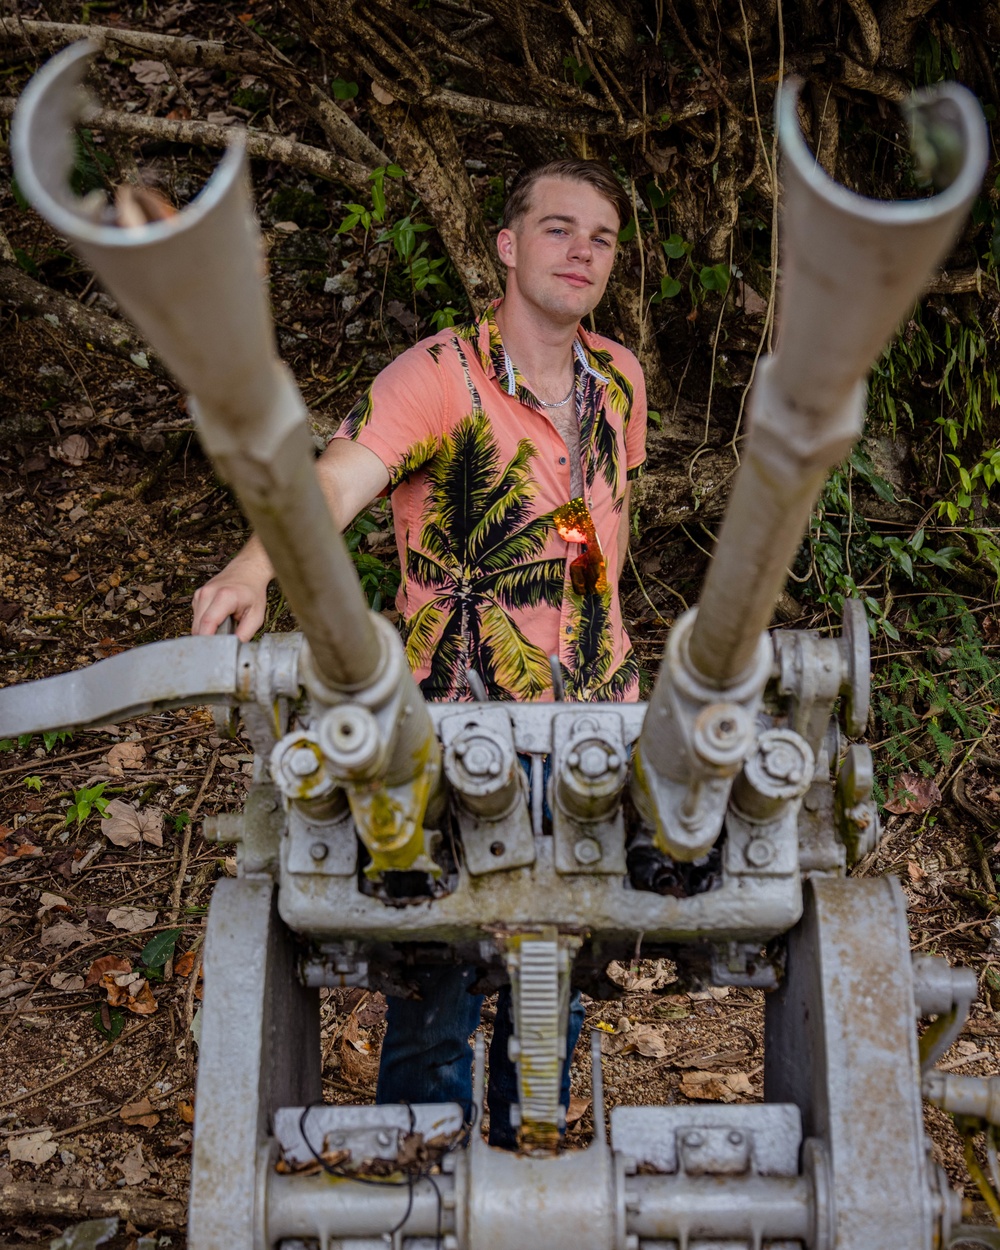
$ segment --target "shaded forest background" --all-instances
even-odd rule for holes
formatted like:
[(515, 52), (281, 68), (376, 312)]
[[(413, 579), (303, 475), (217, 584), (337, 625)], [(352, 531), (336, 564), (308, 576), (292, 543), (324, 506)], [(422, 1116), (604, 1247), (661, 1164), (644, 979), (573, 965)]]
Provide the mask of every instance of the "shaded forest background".
[[(523, 164), (569, 154), (606, 157), (626, 185), (635, 210), (597, 326), (635, 348), (647, 372), (653, 418), (649, 472), (638, 491), (628, 592), (631, 622), (648, 675), (654, 673), (666, 628), (678, 610), (693, 601), (738, 458), (745, 400), (758, 361), (776, 334), (777, 164), (772, 118), (775, 87), (789, 73), (802, 77), (801, 124), (821, 166), (846, 186), (880, 198), (919, 196), (897, 103), (913, 88), (956, 77), (978, 93), (992, 130), (997, 122), (1000, 4), (936, 0), (662, 0), (646, 3), (605, 0), (384, 0), (139, 4), (12, 1), (0, 23), (4, 84), (0, 114), (8, 118), (30, 73), (61, 45), (88, 36), (102, 48), (90, 81), (97, 105), (80, 135), (75, 181), (80, 192), (145, 179), (179, 205), (197, 194), (234, 126), (248, 128), (256, 196), (267, 242), (280, 347), (295, 369), (320, 433), (329, 433), (377, 368), (416, 338), (478, 310), (502, 289), (492, 242), (509, 180)], [(996, 590), (1000, 576), (997, 333), (1000, 202), (994, 161), (971, 220), (945, 267), (874, 371), (866, 441), (830, 481), (778, 612), (779, 621), (833, 625), (845, 593), (864, 597), (882, 666), (873, 728), (885, 747), (882, 794), (897, 776), (938, 776), (986, 735), (998, 696)], [(26, 206), (15, 184), (5, 178), (0, 199), (0, 301), (7, 329), (40, 318), (96, 368), (145, 373), (177, 401), (158, 365), (82, 267)], [(35, 438), (76, 431), (95, 451), (100, 439), (78, 412), (65, 421), (66, 396), (18, 394), (8, 382), (2, 409), (12, 467), (30, 462)], [(364, 517), (350, 537), (375, 606), (389, 602), (395, 581), (382, 514)], [(149, 443), (151, 457), (197, 456), (181, 419)], [(216, 555), (231, 553), (239, 534), (234, 520)]]

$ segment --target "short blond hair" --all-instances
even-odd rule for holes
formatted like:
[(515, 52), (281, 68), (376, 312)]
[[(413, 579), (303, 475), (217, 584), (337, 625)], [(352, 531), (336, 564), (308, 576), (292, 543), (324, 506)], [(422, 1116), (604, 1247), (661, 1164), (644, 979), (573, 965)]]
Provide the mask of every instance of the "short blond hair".
[(619, 219), (619, 230), (624, 227), (631, 215), (631, 205), (625, 192), (610, 166), (603, 161), (576, 159), (565, 159), (551, 161), (520, 172), (512, 183), (503, 214), (503, 228), (512, 228), (529, 209), (534, 186), (541, 178), (557, 178), (585, 183), (593, 188), (614, 207)]

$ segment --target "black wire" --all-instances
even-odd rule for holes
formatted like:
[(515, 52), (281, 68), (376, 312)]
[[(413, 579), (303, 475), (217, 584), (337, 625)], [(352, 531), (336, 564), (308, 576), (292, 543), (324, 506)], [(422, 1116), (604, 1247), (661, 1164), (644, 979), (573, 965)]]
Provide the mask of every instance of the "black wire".
[[(412, 1213), (416, 1185), (422, 1180), (427, 1180), (434, 1190), (437, 1202), (437, 1224), (436, 1239), (439, 1249), (443, 1239), (443, 1195), (432, 1173), (434, 1163), (427, 1168), (406, 1172), (406, 1179), (402, 1181), (364, 1177), (329, 1164), (316, 1149), (311, 1142), (306, 1131), (307, 1114), (315, 1107), (327, 1106), (326, 1102), (318, 1101), (303, 1107), (299, 1120), (299, 1129), (302, 1139), (313, 1158), (327, 1174), (342, 1179), (351, 1180), (364, 1185), (379, 1187), (398, 1188), (405, 1184), (408, 1188), (407, 1208), (403, 1217), (386, 1235), (392, 1237), (404, 1227)], [(467, 1146), (479, 1119), (479, 1108), (473, 1104), (471, 1117), (463, 1125), (463, 1133), (444, 1149), (441, 1158)], [(411, 1136), (415, 1131), (415, 1114), (412, 1104), (406, 1102), (406, 1107), (409, 1115)]]

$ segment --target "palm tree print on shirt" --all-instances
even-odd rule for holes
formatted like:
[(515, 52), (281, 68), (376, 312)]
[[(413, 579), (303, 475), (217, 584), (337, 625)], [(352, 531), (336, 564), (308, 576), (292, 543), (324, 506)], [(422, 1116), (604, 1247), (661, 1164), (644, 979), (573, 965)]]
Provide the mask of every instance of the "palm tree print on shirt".
[(407, 547), (406, 577), (435, 595), (407, 621), (407, 659), (414, 669), (429, 661), (430, 672), (420, 686), (429, 699), (450, 699), (467, 690), (466, 668), (473, 668), (481, 675), (491, 699), (528, 700), (539, 696), (552, 685), (549, 664), (545, 651), (529, 642), (510, 614), (544, 604), (557, 608), (563, 600), (565, 559), (541, 559), (541, 554), (552, 532), (550, 514), (532, 516), (531, 504), (536, 490), (528, 466), (537, 453), (530, 441), (522, 439), (513, 458), (504, 466), (486, 415), (474, 412), (441, 439), (437, 455), (426, 465), (429, 485), (418, 549)]
[(619, 665), (612, 670), (612, 650), (609, 644), (611, 592), (579, 596), (567, 591), (573, 606), (573, 641), (565, 650), (561, 666), (566, 698), (572, 701), (622, 701), (638, 679), (638, 663), (630, 646)]

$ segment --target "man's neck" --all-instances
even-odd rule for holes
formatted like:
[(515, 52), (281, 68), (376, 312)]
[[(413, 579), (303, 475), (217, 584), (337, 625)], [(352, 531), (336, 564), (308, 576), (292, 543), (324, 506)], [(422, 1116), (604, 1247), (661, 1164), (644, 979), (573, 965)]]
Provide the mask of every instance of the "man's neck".
[(515, 295), (508, 295), (496, 310), (496, 320), (508, 355), (523, 376), (539, 388), (558, 384), (571, 374), (573, 366), (573, 344), (579, 325), (556, 323)]

